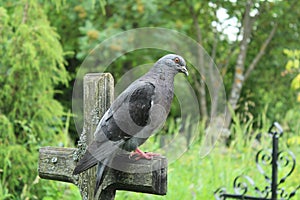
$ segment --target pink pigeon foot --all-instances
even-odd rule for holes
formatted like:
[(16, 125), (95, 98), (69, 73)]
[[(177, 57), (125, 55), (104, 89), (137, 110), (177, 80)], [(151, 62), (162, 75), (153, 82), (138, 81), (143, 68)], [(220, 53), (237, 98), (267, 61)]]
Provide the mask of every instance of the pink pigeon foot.
[(142, 158), (149, 159), (147, 160), (153, 159), (154, 156), (160, 156), (160, 154), (151, 152), (145, 152), (141, 151), (138, 147), (135, 151), (130, 154), (129, 158), (134, 157), (132, 156), (136, 155), (138, 156), (134, 159), (137, 160), (138, 160)]

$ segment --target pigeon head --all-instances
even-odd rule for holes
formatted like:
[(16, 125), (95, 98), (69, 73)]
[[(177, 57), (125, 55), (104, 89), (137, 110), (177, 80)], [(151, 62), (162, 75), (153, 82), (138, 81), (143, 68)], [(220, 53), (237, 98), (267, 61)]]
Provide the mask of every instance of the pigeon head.
[(187, 76), (189, 75), (188, 71), (186, 67), (186, 63), (184, 59), (180, 56), (175, 54), (168, 54), (164, 56), (157, 61), (157, 64), (161, 64), (161, 65), (169, 67), (169, 70), (175, 72), (173, 73), (177, 73), (179, 72), (183, 73)]

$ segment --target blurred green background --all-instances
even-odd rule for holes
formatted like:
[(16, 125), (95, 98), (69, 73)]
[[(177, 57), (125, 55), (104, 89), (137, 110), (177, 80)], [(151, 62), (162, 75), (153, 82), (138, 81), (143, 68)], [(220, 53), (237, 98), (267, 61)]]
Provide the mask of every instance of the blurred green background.
[[(191, 66), (189, 80), (199, 100), (201, 116), (198, 133), (192, 133), (198, 138), (190, 144), (187, 123), (181, 121), (178, 106), (175, 102), (162, 133), (150, 138), (143, 148), (154, 150), (162, 145), (161, 134), (175, 135), (180, 133), (186, 136), (186, 145), (190, 148), (183, 156), (169, 165), (168, 178), (168, 194), (164, 197), (126, 192), (117, 192), (117, 199), (213, 199), (213, 193), (220, 185), (231, 189), (234, 178), (241, 173), (250, 174), (261, 188), (265, 186), (258, 173), (254, 161), (256, 152), (261, 148), (270, 145), (270, 138), (265, 137), (268, 129), (275, 120), (283, 126), (285, 133), (281, 141), (281, 148), (292, 150), (298, 159), (298, 163), (293, 174), (284, 186), (287, 191), (292, 191), (299, 183), (300, 165), (300, 134), (299, 130), (300, 76), (299, 63), (300, 57), (299, 36), (300, 6), (298, 1), (260, 0), (239, 1), (235, 0), (220, 1), (206, 0), (165, 1), (151, 0), (108, 0), (66, 1), (22, 0), (12, 1), (0, 0), (0, 199), (80, 199), (79, 191), (74, 185), (40, 179), (37, 174), (38, 149), (43, 146), (55, 146), (74, 147), (78, 138), (71, 111), (72, 95), (72, 88), (78, 68), (90, 51), (98, 44), (113, 35), (130, 29), (142, 27), (162, 27), (175, 30), (192, 38), (202, 45), (214, 61), (223, 78), (231, 114), (226, 128), (231, 132), (225, 143), (218, 143), (211, 153), (202, 159), (199, 154), (206, 125), (206, 121), (211, 111), (210, 98), (204, 82)], [(162, 51), (145, 51), (141, 50), (123, 55), (108, 70), (117, 80), (128, 70), (146, 60), (153, 61), (162, 56)], [(122, 51), (118, 46), (110, 46), (111, 50)], [(298, 194), (294, 199), (300, 199)]]

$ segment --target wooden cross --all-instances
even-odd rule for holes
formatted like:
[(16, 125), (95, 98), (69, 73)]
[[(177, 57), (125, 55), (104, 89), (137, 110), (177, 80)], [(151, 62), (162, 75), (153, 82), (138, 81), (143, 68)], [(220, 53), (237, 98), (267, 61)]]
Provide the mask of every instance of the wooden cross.
[[(84, 80), (84, 119), (83, 132), (78, 143), (78, 148), (44, 147), (40, 148), (39, 153), (39, 162), (38, 171), (41, 178), (73, 183), (79, 187), (82, 199), (87, 200), (113, 200), (115, 197), (116, 190), (124, 190), (162, 195), (165, 195), (167, 190), (167, 159), (161, 156), (155, 157), (151, 160), (141, 159), (137, 161), (129, 159), (129, 154), (116, 156), (118, 157), (114, 158), (128, 169), (126, 172), (111, 168), (107, 172), (103, 182), (95, 198), (94, 193), (96, 173), (96, 166), (78, 175), (71, 175), (80, 157), (84, 152), (86, 147), (93, 139), (94, 130), (102, 116), (109, 107), (113, 99), (113, 77), (108, 73), (95, 73), (85, 75)], [(137, 169), (144, 169), (142, 174)]]

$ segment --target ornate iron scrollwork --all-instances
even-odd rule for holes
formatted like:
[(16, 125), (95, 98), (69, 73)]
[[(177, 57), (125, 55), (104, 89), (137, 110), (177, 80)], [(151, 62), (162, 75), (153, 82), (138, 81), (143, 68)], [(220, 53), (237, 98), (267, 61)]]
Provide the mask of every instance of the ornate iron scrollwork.
[[(227, 193), (226, 188), (220, 188), (215, 191), (214, 195), (216, 200), (224, 200), (228, 198), (232, 199), (255, 200), (275, 200), (278, 198), (281, 200), (288, 200), (295, 196), (296, 192), (300, 189), (300, 184), (291, 192), (289, 193), (279, 186), (284, 183), (294, 170), (296, 165), (296, 159), (293, 153), (289, 150), (281, 151), (278, 150), (278, 140), (283, 134), (283, 130), (279, 124), (280, 123), (275, 122), (270, 128), (268, 132), (272, 137), (272, 149), (263, 149), (258, 152), (255, 157), (255, 160), (258, 171), (262, 174), (267, 184), (265, 188), (261, 189), (255, 185), (254, 180), (248, 176), (242, 175), (235, 178), (233, 182), (234, 194)], [(285, 169), (286, 173), (281, 176), (283, 177), (278, 177), (278, 169)], [(249, 190), (254, 191), (258, 196), (257, 197), (249, 195)], [(270, 166), (272, 167), (270, 171), (272, 172), (271, 175), (266, 171)]]

